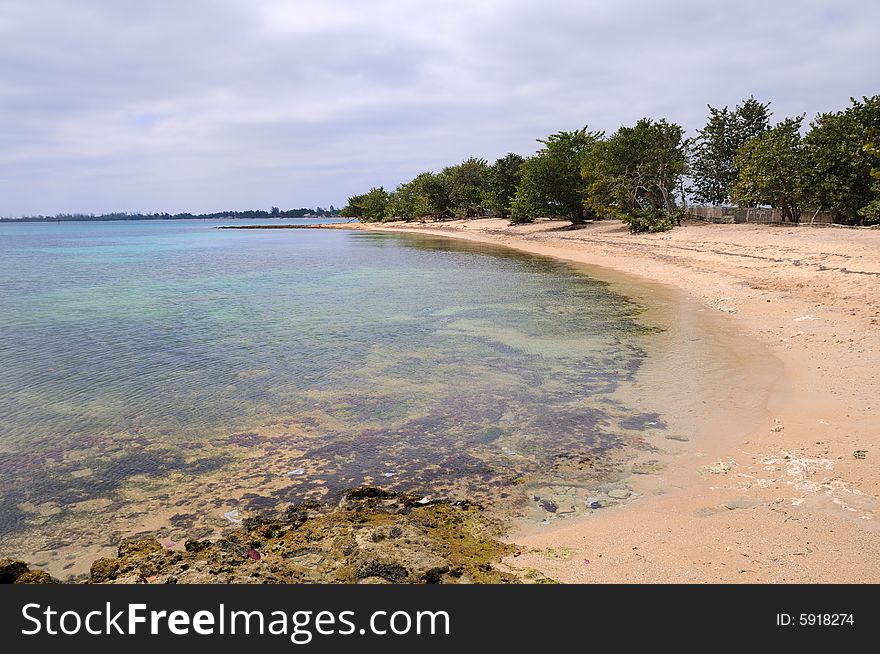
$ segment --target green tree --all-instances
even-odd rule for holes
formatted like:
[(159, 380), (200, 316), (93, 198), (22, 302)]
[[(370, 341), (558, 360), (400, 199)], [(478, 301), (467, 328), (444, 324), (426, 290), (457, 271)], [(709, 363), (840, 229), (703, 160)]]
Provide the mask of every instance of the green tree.
[(474, 217), (484, 215), (484, 208), (488, 200), (490, 168), (485, 159), (479, 159), (471, 157), (460, 164), (444, 168), (439, 176), (441, 183), (445, 186), (450, 210), (456, 217)]
[(586, 185), (580, 171), (593, 148), (602, 138), (603, 132), (591, 132), (585, 127), (579, 130), (558, 132), (539, 142), (545, 144), (535, 156), (525, 161), (521, 168), (521, 180), (511, 204), (510, 218), (512, 223), (530, 222), (539, 217), (566, 217), (576, 224), (583, 222), (587, 215), (585, 211)]
[(446, 182), (442, 176), (429, 172), (423, 172), (410, 181), (400, 184), (390, 197), (386, 210), (386, 218), (391, 219), (411, 220), (420, 217), (428, 217), (439, 218), (451, 215), (449, 192)]
[(769, 103), (763, 104), (751, 97), (731, 111), (726, 107), (719, 109), (708, 106), (709, 116), (706, 126), (699, 132), (693, 143), (690, 167), (692, 178), (691, 192), (696, 202), (717, 205), (730, 203), (731, 188), (738, 174), (734, 161), (736, 153), (744, 144), (769, 129)]
[(614, 215), (626, 222), (631, 232), (662, 231), (680, 223), (681, 211), (675, 200), (675, 192), (688, 168), (686, 146), (683, 129), (679, 125), (662, 120), (653, 121), (644, 117), (632, 127), (622, 127), (608, 139), (597, 144), (583, 166), (582, 175), (588, 186), (587, 205), (596, 213)]
[(451, 215), (449, 194), (448, 189), (442, 178), (438, 175), (427, 171), (418, 175), (412, 182), (415, 187), (416, 204), (415, 209), (417, 216), (425, 216), (440, 218)]
[(864, 223), (870, 225), (880, 224), (880, 147), (875, 146), (873, 143), (868, 143), (863, 148), (866, 153), (872, 157), (872, 165), (870, 174), (874, 181), (872, 189), (873, 193), (873, 199), (865, 206), (858, 211)]
[(386, 207), (386, 219), (395, 220), (395, 219), (409, 221), (419, 216), (419, 199), (416, 186), (412, 181), (400, 183), (393, 193), (390, 194), (388, 203)]
[(510, 207), (522, 177), (522, 167), (526, 158), (514, 153), (509, 153), (503, 157), (496, 160), (489, 172), (489, 186), (487, 203), (489, 208), (501, 216), (506, 218), (510, 217)]
[(365, 194), (353, 196), (349, 198), (347, 206), (341, 210), (340, 215), (348, 217), (354, 217), (358, 218), (360, 222), (377, 222), (385, 219), (389, 196), (383, 187), (374, 187)]
[(732, 189), (733, 200), (741, 206), (768, 205), (782, 210), (784, 216), (793, 221), (799, 220), (804, 197), (803, 193), (806, 162), (800, 131), (804, 115), (793, 118), (787, 118), (768, 131), (744, 144), (735, 156), (735, 164), (739, 172)]
[(875, 183), (871, 175), (873, 157), (867, 146), (880, 136), (880, 95), (860, 101), (851, 98), (851, 106), (842, 111), (823, 113), (817, 116), (803, 142), (806, 160), (804, 185), (805, 201), (815, 208), (833, 211), (836, 215), (836, 220), (848, 224), (858, 224), (866, 216), (860, 211), (875, 199)]

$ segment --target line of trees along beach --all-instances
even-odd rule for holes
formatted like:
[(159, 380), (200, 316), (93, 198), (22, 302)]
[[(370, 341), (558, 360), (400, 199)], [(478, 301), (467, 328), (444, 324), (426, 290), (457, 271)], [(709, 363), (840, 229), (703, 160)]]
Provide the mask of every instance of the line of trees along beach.
[(731, 109), (710, 107), (706, 125), (689, 139), (676, 123), (645, 118), (610, 135), (586, 128), (558, 132), (538, 140), (541, 148), (530, 158), (510, 153), (492, 163), (476, 156), (436, 172), (423, 172), (390, 192), (380, 186), (350, 198), (340, 214), (365, 222), (498, 216), (508, 218), (512, 224), (531, 222), (538, 218), (565, 218), (576, 224), (595, 218), (614, 217), (626, 222), (631, 232), (662, 231), (681, 223), (688, 202), (715, 206), (770, 207), (779, 209), (788, 220), (797, 221), (805, 211), (831, 211), (838, 223), (849, 225), (880, 225), (880, 95), (851, 100), (847, 109), (819, 114), (806, 126), (802, 114), (771, 125), (770, 105), (750, 97)]

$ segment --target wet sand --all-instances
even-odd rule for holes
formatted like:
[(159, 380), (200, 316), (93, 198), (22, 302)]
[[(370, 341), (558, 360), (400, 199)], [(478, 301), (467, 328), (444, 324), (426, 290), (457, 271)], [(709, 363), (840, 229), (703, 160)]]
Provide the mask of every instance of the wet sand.
[(636, 384), (619, 392), (656, 397), (668, 426), (648, 436), (654, 449), (635, 462), (629, 484), (630, 500), (577, 517), (540, 524), (524, 521), (511, 536), (521, 552), (505, 560), (512, 568), (533, 569), (563, 582), (880, 582), (880, 529), (876, 517), (880, 487), (880, 405), (877, 401), (880, 326), (880, 231), (737, 225), (688, 224), (664, 234), (630, 236), (617, 221), (595, 223), (574, 231), (558, 221), (511, 227), (502, 219), (338, 227), (416, 232), (509, 247), (572, 261), (647, 305), (646, 320), (667, 325)]

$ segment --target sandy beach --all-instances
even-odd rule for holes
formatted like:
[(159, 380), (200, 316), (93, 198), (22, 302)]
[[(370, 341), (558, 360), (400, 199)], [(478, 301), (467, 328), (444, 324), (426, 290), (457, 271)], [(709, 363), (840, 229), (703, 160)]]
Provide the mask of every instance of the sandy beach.
[(631, 476), (632, 501), (578, 518), (551, 521), (548, 525), (521, 524), (510, 538), (521, 550), (505, 560), (512, 568), (537, 570), (562, 582), (809, 582), (880, 582), (880, 525), (876, 516), (880, 489), (880, 405), (877, 401), (880, 342), (880, 231), (691, 223), (662, 234), (629, 235), (617, 221), (599, 222), (571, 231), (566, 223), (545, 221), (511, 228), (500, 218), (450, 222), (344, 226), (348, 228), (417, 232), (498, 245), (568, 260), (645, 302), (669, 328), (666, 345), (651, 355), (638, 380), (649, 393), (665, 387), (669, 394), (661, 399), (669, 429), (650, 437), (651, 451)]

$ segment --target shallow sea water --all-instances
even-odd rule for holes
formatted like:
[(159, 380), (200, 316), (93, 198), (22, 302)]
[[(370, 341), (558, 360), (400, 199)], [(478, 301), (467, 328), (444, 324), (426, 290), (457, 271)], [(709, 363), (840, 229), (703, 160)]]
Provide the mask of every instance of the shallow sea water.
[(121, 537), (150, 532), (174, 547), (186, 538), (215, 536), (250, 514), (275, 511), (304, 498), (332, 500), (348, 487), (371, 483), (434, 497), (451, 496), (478, 501), (497, 516), (530, 515), (540, 520), (582, 511), (594, 484), (618, 475), (631, 452), (644, 447), (644, 425), (663, 426), (660, 417), (614, 399), (618, 386), (633, 379), (653, 331), (639, 322), (640, 306), (564, 263), (496, 248), (424, 236), (330, 230), (218, 230), (219, 221), (160, 221), (0, 225), (0, 553), (24, 557), (62, 577), (81, 575), (98, 553), (110, 552)]

